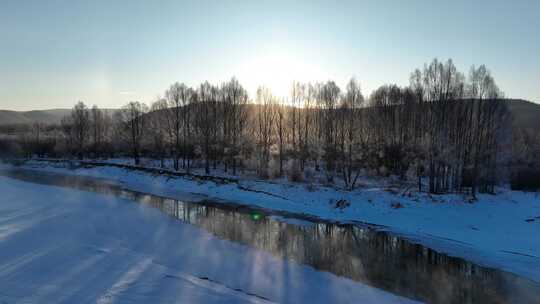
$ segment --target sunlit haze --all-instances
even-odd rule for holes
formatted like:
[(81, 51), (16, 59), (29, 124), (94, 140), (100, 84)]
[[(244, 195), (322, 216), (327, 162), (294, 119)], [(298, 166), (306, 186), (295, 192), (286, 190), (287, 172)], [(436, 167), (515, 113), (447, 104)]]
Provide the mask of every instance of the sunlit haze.
[(459, 69), (466, 74), (471, 65), (486, 64), (507, 97), (540, 101), (540, 2), (535, 0), (503, 1), (375, 1), (218, 1), (7, 1), (0, 3), (0, 109), (26, 110), (56, 108), (70, 108), (77, 100), (107, 108), (116, 108), (132, 100), (150, 103), (172, 83), (178, 81), (194, 87), (204, 80), (219, 84), (235, 75), (253, 98), (258, 86), (267, 86), (278, 96), (288, 96), (292, 81), (301, 82), (335, 80), (342, 88), (350, 77), (357, 77), (365, 96), (384, 83), (408, 84), (410, 72), (435, 58), (443, 60), (452, 58)]

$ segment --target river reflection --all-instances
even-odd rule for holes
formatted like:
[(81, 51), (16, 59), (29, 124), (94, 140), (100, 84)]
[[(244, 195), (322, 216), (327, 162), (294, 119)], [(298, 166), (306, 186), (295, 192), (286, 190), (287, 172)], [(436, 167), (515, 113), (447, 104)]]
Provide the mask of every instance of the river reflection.
[(309, 265), (318, 270), (330, 272), (357, 281), (406, 297), (432, 303), (540, 303), (540, 284), (509, 273), (479, 266), (462, 259), (450, 257), (384, 232), (357, 225), (339, 225), (330, 223), (301, 220), (268, 211), (255, 210), (244, 206), (226, 205), (206, 201), (195, 203), (190, 203), (126, 190), (117, 185), (96, 179), (23, 170), (0, 171), (0, 174), (21, 180), (43, 184), (69, 187), (114, 195), (150, 205), (179, 220), (198, 226), (219, 237), (263, 250), (279, 257), (290, 259), (298, 263)]

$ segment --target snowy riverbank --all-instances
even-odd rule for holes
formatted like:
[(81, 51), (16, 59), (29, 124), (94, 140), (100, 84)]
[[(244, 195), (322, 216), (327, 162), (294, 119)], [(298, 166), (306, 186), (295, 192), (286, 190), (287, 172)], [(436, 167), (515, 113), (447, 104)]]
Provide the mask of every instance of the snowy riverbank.
[[(395, 194), (373, 184), (348, 192), (320, 186), (313, 188), (302, 184), (284, 183), (283, 184), (252, 180), (222, 184), (185, 178), (173, 178), (109, 167), (69, 168), (63, 163), (29, 162), (22, 167), (60, 173), (90, 176), (114, 180), (119, 182), (128, 189), (182, 199), (204, 196), (223, 201), (229, 201), (272, 209), (305, 214), (330, 220), (349, 222), (358, 221), (384, 226), (384, 229), (409, 239), (453, 256), (463, 257), (481, 265), (506, 270), (540, 282), (540, 198), (537, 194), (503, 190), (496, 195), (480, 195), (478, 201), (472, 204), (465, 198), (460, 195), (450, 195), (432, 196), (422, 193)], [(343, 209), (335, 208), (335, 200), (344, 199), (350, 202), (350, 206)]]

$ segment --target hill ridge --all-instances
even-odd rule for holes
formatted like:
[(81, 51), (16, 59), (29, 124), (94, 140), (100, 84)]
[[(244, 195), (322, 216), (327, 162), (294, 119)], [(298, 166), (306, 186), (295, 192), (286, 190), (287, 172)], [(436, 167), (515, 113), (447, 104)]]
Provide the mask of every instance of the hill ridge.
[[(71, 109), (57, 108), (53, 108), (55, 109), (22, 111), (6, 110), (0, 110), (0, 126), (27, 124), (31, 124), (36, 122), (50, 124), (59, 124), (62, 118), (70, 113)], [(508, 98), (510, 111), (511, 111), (514, 117), (514, 126), (518, 128), (532, 129), (540, 132), (540, 104), (528, 100), (520, 99), (514, 99)], [(113, 109), (103, 109), (106, 110), (115, 110)]]

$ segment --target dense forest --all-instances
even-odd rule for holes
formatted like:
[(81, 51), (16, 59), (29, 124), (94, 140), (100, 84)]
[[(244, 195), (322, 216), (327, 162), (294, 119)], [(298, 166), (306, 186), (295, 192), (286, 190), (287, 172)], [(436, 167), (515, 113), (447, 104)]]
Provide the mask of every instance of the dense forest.
[(233, 175), (254, 172), (261, 178), (287, 177), (293, 181), (308, 180), (316, 174), (324, 176), (324, 182), (351, 190), (358, 186), (358, 178), (364, 175), (393, 176), (404, 181), (414, 182), (420, 190), (432, 193), (470, 193), (473, 197), (479, 192), (493, 193), (497, 185), (510, 182), (514, 189), (538, 188), (540, 183), (540, 141), (536, 133), (526, 130), (514, 130), (507, 102), (487, 68), (473, 66), (466, 77), (450, 60), (443, 63), (436, 59), (411, 74), (409, 86), (383, 85), (366, 98), (362, 93), (360, 85), (354, 78), (342, 89), (333, 80), (322, 83), (293, 83), (289, 98), (277, 98), (268, 88), (260, 87), (253, 99), (235, 78), (220, 85), (205, 82), (194, 88), (181, 83), (173, 83), (162, 96), (149, 105), (136, 101), (130, 102), (118, 110), (101, 110), (96, 106), (90, 107), (79, 101), (59, 125), (36, 124), (28, 126), (14, 137), (2, 140), (1, 151), (5, 156), (32, 157), (104, 158), (130, 156), (137, 165), (142, 157), (157, 159), (164, 168), (171, 161), (171, 169), (186, 171), (203, 168), (206, 175), (217, 169)]

